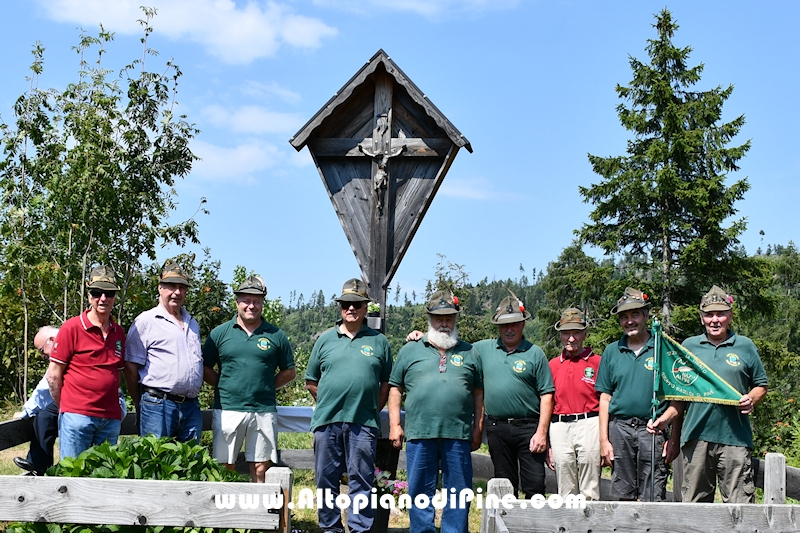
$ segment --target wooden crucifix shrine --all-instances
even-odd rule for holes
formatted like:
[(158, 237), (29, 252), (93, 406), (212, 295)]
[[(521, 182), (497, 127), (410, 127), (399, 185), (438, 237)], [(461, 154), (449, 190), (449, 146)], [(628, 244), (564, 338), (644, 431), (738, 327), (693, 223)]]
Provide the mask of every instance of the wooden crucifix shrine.
[(379, 50), (289, 142), (298, 150), (308, 146), (359, 265), (371, 299), (381, 307), (381, 331), (385, 326), (386, 293), (398, 266), (458, 151), (462, 146), (472, 153), (472, 148), (467, 140), (383, 51)]

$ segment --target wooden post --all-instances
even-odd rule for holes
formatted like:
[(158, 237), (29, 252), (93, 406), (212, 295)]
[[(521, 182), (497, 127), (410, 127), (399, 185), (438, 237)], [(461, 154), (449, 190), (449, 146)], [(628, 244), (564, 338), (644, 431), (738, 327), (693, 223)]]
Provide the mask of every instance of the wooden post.
[(765, 458), (764, 487), (764, 504), (786, 504), (786, 459), (782, 454), (774, 453), (767, 453)]
[(392, 124), (393, 79), (385, 72), (376, 74), (374, 101), (372, 141), (372, 149), (368, 154), (373, 155), (372, 166), (372, 186), (373, 200), (371, 204), (371, 216), (368, 271), (367, 279), (370, 298), (380, 306), (381, 332), (385, 332), (387, 288), (384, 281), (388, 268), (388, 251), (389, 223), (392, 218), (389, 214), (393, 207), (393, 202), (390, 194), (392, 175), (390, 168)]
[(265, 484), (272, 484), (279, 485), (282, 491), (284, 504), (280, 511), (280, 519), (279, 532), (288, 533), (292, 531), (291, 526), (291, 513), (288, 503), (292, 501), (292, 494), (293, 474), (291, 469), (286, 467), (273, 467), (267, 470), (265, 477)]
[(501, 530), (506, 530), (502, 520), (503, 509), (494, 507), (492, 508), (487, 507), (487, 500), (490, 495), (502, 499), (504, 495), (513, 494), (513, 487), (510, 481), (504, 478), (492, 478), (487, 485), (487, 492), (484, 499), (484, 508), (482, 514), (481, 526), (480, 533), (501, 533)]

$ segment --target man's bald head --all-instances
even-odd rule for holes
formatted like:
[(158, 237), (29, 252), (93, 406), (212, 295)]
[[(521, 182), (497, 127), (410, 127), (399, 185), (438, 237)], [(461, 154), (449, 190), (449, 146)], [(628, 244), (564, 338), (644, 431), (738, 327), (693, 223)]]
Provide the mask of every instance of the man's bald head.
[(34, 338), (34, 347), (46, 357), (48, 357), (52, 348), (55, 339), (58, 333), (59, 329), (52, 326), (43, 326), (38, 331)]

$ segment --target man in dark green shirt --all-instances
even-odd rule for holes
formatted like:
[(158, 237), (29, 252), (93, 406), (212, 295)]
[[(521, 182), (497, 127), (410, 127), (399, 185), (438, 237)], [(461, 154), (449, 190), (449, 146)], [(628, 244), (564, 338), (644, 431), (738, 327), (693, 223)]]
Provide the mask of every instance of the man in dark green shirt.
[[(624, 335), (618, 342), (608, 345), (603, 353), (598, 371), (595, 388), (600, 393), (600, 409), (599, 414), (601, 457), (603, 465), (612, 466), (612, 494), (621, 500), (633, 500), (650, 501), (650, 476), (654, 472), (654, 488), (653, 501), (664, 501), (666, 497), (666, 483), (668, 472), (662, 453), (664, 442), (663, 434), (654, 438), (646, 429), (651, 415), (654, 362), (654, 339), (647, 327), (650, 303), (646, 294), (639, 290), (628, 287), (611, 312), (616, 314)], [(655, 439), (655, 465), (651, 465), (651, 451)]]
[(733, 298), (716, 285), (701, 298), (700, 315), (706, 333), (685, 340), (682, 345), (697, 357), (719, 376), (743, 394), (737, 406), (700, 402), (671, 401), (668, 410), (649, 426), (660, 431), (674, 418), (670, 459), (675, 456), (679, 440), (684, 462), (683, 502), (714, 502), (718, 479), (721, 496), (724, 503), (755, 503), (755, 490), (751, 454), (753, 443), (749, 415), (766, 394), (768, 381), (757, 349), (750, 339), (735, 334), (730, 328), (733, 317)]
[(499, 304), (491, 320), (498, 328), (499, 338), (479, 341), (473, 345), (480, 355), (485, 388), (484, 395), (487, 439), (496, 477), (510, 479), (515, 493), (521, 488), (529, 500), (535, 494), (545, 494), (545, 455), (548, 431), (553, 408), (554, 385), (547, 359), (542, 350), (526, 339), (523, 334), (525, 322), (531, 317), (521, 301), (512, 293)]
[[(348, 530), (354, 533), (362, 533), (370, 530), (374, 520), (374, 509), (368, 505), (355, 511), (355, 497), (360, 496), (368, 498), (373, 485), (377, 443), (381, 430), (379, 414), (387, 400), (392, 362), (391, 350), (385, 336), (367, 326), (365, 320), (369, 299), (364, 281), (354, 278), (344, 283), (341, 296), (336, 299), (341, 309), (341, 320), (332, 328), (323, 333), (314, 345), (305, 376), (307, 388), (317, 402), (310, 425), (314, 436), (316, 488), (330, 491), (334, 499), (339, 493), (340, 480), (343, 473), (347, 473), (351, 505), (348, 511)], [(326, 532), (341, 533), (343, 529), (340, 508), (320, 505), (318, 511), (319, 526)]]
[[(296, 374), (293, 352), (288, 339), (282, 330), (264, 320), (261, 313), (267, 290), (260, 276), (249, 276), (236, 291), (237, 317), (213, 329), (203, 345), (204, 380), (216, 388), (212, 421), (214, 457), (232, 470), (244, 440), (245, 458), (249, 462), (252, 482), (264, 483), (266, 470), (277, 461), (276, 390), (294, 379)], [(213, 369), (219, 366), (219, 373)]]

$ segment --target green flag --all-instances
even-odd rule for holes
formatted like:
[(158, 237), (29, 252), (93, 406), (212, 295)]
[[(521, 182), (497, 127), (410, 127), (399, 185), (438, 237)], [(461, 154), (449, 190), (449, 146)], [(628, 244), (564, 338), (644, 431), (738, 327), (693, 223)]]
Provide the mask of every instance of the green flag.
[(658, 328), (655, 328), (656, 345), (660, 348), (658, 389), (657, 395), (660, 400), (673, 400), (738, 405), (742, 394), (694, 355)]

